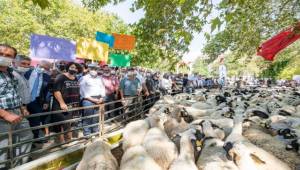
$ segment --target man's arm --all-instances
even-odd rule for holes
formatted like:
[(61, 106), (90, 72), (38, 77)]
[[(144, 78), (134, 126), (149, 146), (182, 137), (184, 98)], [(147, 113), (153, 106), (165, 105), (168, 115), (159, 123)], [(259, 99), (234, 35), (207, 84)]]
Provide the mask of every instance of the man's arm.
[(15, 124), (20, 122), (22, 119), (22, 117), (13, 113), (11, 113), (3, 109), (0, 109), (0, 117), (10, 123), (11, 123)]
[(60, 104), (60, 108), (63, 110), (68, 110), (68, 108), (63, 99), (62, 95), (60, 91), (55, 91), (54, 94), (54, 96), (59, 103)]

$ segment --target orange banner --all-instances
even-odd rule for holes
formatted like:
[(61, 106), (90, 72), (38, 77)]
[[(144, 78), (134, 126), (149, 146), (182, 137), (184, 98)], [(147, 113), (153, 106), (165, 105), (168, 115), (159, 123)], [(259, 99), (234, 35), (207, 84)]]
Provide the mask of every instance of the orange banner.
[(134, 49), (135, 45), (135, 40), (136, 42), (135, 36), (130, 35), (118, 34), (114, 33), (111, 35), (113, 35), (115, 39), (114, 44), (114, 48), (116, 49), (125, 50), (129, 50), (129, 51)]

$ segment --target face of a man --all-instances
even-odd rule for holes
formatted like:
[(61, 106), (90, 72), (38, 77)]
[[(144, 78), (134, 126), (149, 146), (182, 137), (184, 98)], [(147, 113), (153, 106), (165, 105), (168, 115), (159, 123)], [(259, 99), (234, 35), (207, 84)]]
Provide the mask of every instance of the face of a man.
[(16, 54), (15, 53), (13, 49), (5, 47), (0, 47), (0, 56), (6, 57), (14, 59)]
[(22, 60), (21, 62), (17, 63), (17, 66), (26, 68), (30, 68), (30, 66), (31, 62), (28, 60)]

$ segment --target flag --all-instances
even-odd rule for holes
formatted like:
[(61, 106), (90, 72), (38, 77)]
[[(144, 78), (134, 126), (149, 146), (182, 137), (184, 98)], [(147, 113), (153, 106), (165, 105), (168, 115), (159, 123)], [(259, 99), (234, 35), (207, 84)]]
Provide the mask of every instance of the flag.
[(129, 67), (130, 66), (131, 56), (132, 55), (127, 54), (129, 55), (119, 54), (111, 54), (109, 55), (110, 61), (110, 65), (113, 66), (125, 67)]
[(30, 58), (34, 58), (39, 59), (43, 58), (44, 59), (55, 59), (69, 61), (73, 61), (75, 60), (76, 46), (75, 42), (70, 41), (65, 39), (52, 37), (44, 35), (33, 34), (31, 35), (30, 44)]
[(108, 59), (108, 52), (109, 48), (108, 44), (99, 42), (95, 40), (91, 39), (83, 38), (81, 38), (77, 40), (77, 58), (88, 59), (94, 61), (107, 61)]
[(115, 41), (113, 36), (102, 32), (96, 32), (96, 39), (97, 41), (109, 44), (109, 47), (113, 47), (114, 43), (114, 41)]
[(259, 55), (266, 59), (271, 61), (274, 59), (275, 55), (288, 46), (300, 38), (300, 23), (297, 23), (299, 24), (295, 27), (291, 27), (286, 30), (283, 31), (273, 37), (265, 42), (259, 47), (257, 51), (257, 55)]
[(122, 50), (126, 50), (130, 51), (130, 50), (134, 49), (135, 45), (135, 36), (129, 35), (119, 34), (113, 33), (114, 39), (114, 46), (112, 46), (116, 49)]

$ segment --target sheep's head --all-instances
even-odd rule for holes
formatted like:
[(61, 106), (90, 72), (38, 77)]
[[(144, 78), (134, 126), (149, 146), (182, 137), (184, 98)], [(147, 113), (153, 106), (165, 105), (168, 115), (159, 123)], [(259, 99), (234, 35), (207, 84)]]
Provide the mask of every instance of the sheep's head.
[(269, 115), (267, 113), (260, 110), (253, 110), (250, 114), (249, 116), (251, 117), (252, 116), (257, 116), (263, 119), (268, 119), (269, 117)]
[(293, 139), (297, 138), (296, 132), (295, 131), (288, 128), (284, 128), (286, 129), (280, 129), (277, 131), (278, 135), (280, 135), (284, 137), (284, 139)]
[(253, 163), (257, 165), (261, 164), (265, 164), (266, 162), (259, 157), (259, 156), (255, 154), (250, 152), (246, 146), (241, 143), (226, 143), (223, 148), (226, 150), (227, 154), (227, 158), (230, 160), (231, 160), (237, 165), (240, 163), (241, 159), (245, 159), (248, 160), (245, 162), (249, 162), (251, 159)]
[(187, 109), (186, 111), (185, 107), (182, 107), (180, 112), (181, 114), (181, 116), (184, 120), (185, 121), (188, 123), (190, 123), (195, 120), (193, 118), (192, 116), (188, 114)]
[(297, 152), (299, 152), (300, 144), (300, 139), (297, 140), (296, 138), (295, 140), (291, 141), (291, 143), (287, 145), (286, 146), (286, 150), (293, 150)]

